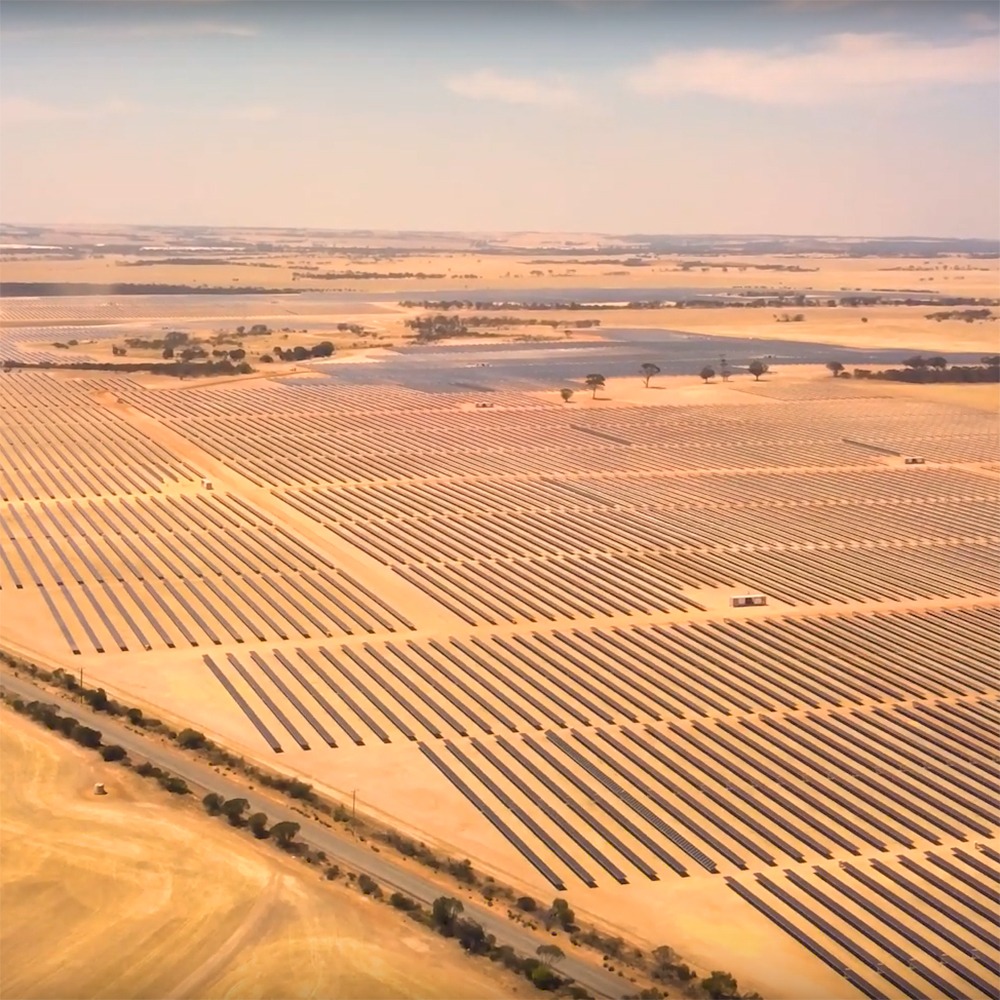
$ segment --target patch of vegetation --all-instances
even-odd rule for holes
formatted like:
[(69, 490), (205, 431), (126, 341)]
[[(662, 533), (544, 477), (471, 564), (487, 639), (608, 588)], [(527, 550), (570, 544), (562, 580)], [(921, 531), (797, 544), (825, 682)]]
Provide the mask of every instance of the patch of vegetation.
[(29, 362), (6, 359), (1, 362), (4, 371), (9, 372), (16, 369), (67, 370), (130, 372), (140, 372), (184, 378), (189, 377), (202, 377), (226, 375), (251, 374), (254, 370), (248, 363), (244, 362), (237, 365), (228, 360), (197, 363), (192, 360), (155, 362), (130, 362), (126, 363), (81, 361), (60, 363), (48, 361)]
[(912, 383), (1000, 383), (1000, 355), (984, 356), (980, 365), (965, 366), (949, 365), (946, 359), (940, 356), (926, 357), (917, 355), (903, 361), (903, 368), (874, 371), (863, 369), (854, 369), (854, 378), (885, 380)]
[(152, 283), (113, 283), (109, 284), (74, 282), (8, 282), (0, 282), (0, 297), (115, 296), (142, 295), (179, 295), (183, 294), (218, 295), (299, 294), (300, 290), (289, 288), (268, 288), (257, 286), (206, 286)]
[(990, 308), (964, 309), (947, 310), (929, 313), (925, 318), (937, 321), (950, 320), (959, 320), (969, 323), (980, 321), (991, 321), (999, 318)]

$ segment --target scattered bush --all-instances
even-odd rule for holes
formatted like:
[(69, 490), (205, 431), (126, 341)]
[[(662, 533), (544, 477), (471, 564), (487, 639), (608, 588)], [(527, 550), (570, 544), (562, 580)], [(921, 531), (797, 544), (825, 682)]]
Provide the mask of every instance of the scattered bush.
[(185, 749), (198, 749), (203, 748), (206, 744), (206, 737), (200, 732), (189, 728), (185, 728), (178, 734), (177, 739), (178, 745)]
[(220, 814), (225, 800), (222, 796), (215, 792), (211, 792), (204, 796), (202, 803), (205, 809), (209, 814), (214, 816)]
[(389, 903), (396, 908), (407, 912), (416, 910), (420, 908), (420, 904), (414, 899), (399, 892), (393, 892), (389, 898)]
[(244, 825), (244, 813), (249, 807), (248, 801), (244, 798), (235, 798), (224, 801), (220, 808), (221, 813), (225, 815), (230, 825), (235, 826), (240, 826)]
[(377, 898), (381, 898), (382, 894), (381, 890), (377, 882), (373, 878), (363, 873), (358, 876), (357, 882), (359, 887), (363, 894)]
[(300, 829), (300, 824), (289, 821), (282, 821), (275, 824), (271, 829), (271, 836), (279, 847), (284, 850), (292, 850), (294, 843), (294, 839)]
[(250, 815), (247, 821), (247, 825), (256, 839), (266, 839), (269, 835), (267, 824), (268, 817), (263, 812), (258, 812)]

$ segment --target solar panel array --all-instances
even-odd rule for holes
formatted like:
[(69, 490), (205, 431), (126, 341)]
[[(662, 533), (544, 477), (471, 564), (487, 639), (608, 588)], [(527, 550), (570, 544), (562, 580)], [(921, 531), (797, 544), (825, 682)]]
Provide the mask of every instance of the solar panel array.
[[(279, 379), (167, 392), (127, 379), (56, 380), (23, 373), (0, 385), (1, 433), (12, 460), (3, 472), (3, 592), (38, 593), (71, 651), (198, 650), (206, 681), (230, 698), (263, 749), (335, 753), (346, 746), (411, 745), (413, 780), (445, 782), (553, 888), (716, 878), (869, 996), (988, 996), (1000, 960), (995, 923), (998, 801), (996, 776), (998, 475), (995, 420), (988, 414), (902, 399), (809, 397), (722, 406), (576, 408), (511, 392), (490, 393), (490, 409), (474, 408), (478, 395)], [(191, 444), (184, 458), (140, 426), (143, 419)], [(767, 594), (764, 609), (729, 609), (729, 594)], [(227, 469), (226, 485), (205, 491), (203, 469)], [(903, 468), (902, 454), (924, 454), (929, 464)], [(101, 406), (102, 391), (126, 409)]]

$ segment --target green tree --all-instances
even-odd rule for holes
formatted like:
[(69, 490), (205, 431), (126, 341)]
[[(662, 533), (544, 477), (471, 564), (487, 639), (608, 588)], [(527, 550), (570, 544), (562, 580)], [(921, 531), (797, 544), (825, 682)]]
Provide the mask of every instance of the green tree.
[(102, 758), (106, 761), (113, 762), (123, 760), (127, 755), (125, 749), (119, 745), (109, 745), (104, 747), (100, 750)]
[(547, 926), (557, 925), (566, 931), (575, 925), (575, 914), (565, 899), (556, 897), (554, 900), (548, 912), (546, 922)]
[(289, 821), (283, 821), (275, 824), (271, 829), (271, 836), (282, 849), (288, 850), (292, 845), (294, 838), (298, 833), (301, 826), (297, 823)]
[(515, 905), (524, 912), (533, 912), (537, 910), (538, 905), (535, 899), (529, 896), (522, 896), (517, 899)]
[(559, 986), (561, 981), (557, 975), (546, 965), (542, 963), (538, 963), (531, 971), (529, 977), (534, 986), (539, 989), (545, 991), (550, 991)]
[(904, 366), (916, 370), (921, 371), (927, 368), (929, 362), (923, 356), (915, 355), (903, 361)]
[(410, 897), (397, 891), (392, 893), (389, 899), (389, 903), (395, 908), (405, 911), (412, 911), (419, 908), (419, 903)]
[(947, 360), (941, 356), (934, 356), (927, 359), (927, 365), (935, 370), (942, 371), (946, 369), (948, 364)]
[(560, 947), (556, 945), (550, 944), (539, 945), (535, 952), (542, 961), (551, 966), (555, 965), (566, 956)]
[(754, 359), (748, 366), (748, 371), (754, 376), (755, 381), (759, 381), (760, 377), (769, 371), (769, 367), (766, 363), (759, 359)]
[(835, 377), (839, 376), (844, 370), (844, 365), (838, 361), (831, 361), (826, 364), (827, 369), (831, 371), (832, 375)]
[(177, 742), (182, 748), (189, 749), (198, 749), (204, 746), (206, 742), (206, 737), (201, 732), (188, 728), (184, 728), (178, 735)]
[(190, 789), (185, 780), (177, 776), (164, 774), (158, 779), (161, 786), (170, 793), (182, 795), (186, 795), (190, 793)]
[(568, 403), (571, 399), (574, 393), (573, 389), (567, 388), (562, 388), (560, 391), (561, 398), (563, 399), (564, 403)]
[(716, 373), (715, 369), (711, 366), (707, 365), (702, 368), (699, 374), (706, 384), (710, 380), (715, 377)]
[(381, 890), (377, 882), (372, 878), (363, 872), (358, 878), (358, 886), (363, 894), (371, 896), (375, 898), (381, 898), (382, 894)]
[(267, 823), (268, 817), (262, 812), (252, 813), (248, 818), (247, 824), (253, 835), (257, 839), (266, 839), (269, 835), (267, 828)]
[(449, 934), (458, 916), (463, 912), (464, 906), (457, 898), (441, 896), (435, 899), (432, 905), (431, 914), (432, 925), (437, 929)]
[(249, 807), (249, 802), (244, 798), (235, 798), (224, 801), (220, 808), (220, 812), (225, 815), (231, 826), (242, 826), (244, 822), (244, 813)]
[(93, 710), (102, 712), (107, 710), (109, 700), (104, 688), (98, 688), (100, 689), (87, 691), (83, 694), (85, 699)]
[(89, 727), (78, 724), (74, 720), (70, 720), (73, 724), (69, 734), (73, 740), (83, 746), (93, 749), (98, 748), (101, 744), (101, 732)]
[(592, 398), (596, 398), (596, 394), (597, 390), (605, 387), (606, 381), (605, 376), (596, 373), (585, 376), (585, 383), (586, 387), (592, 390)]
[(219, 815), (222, 811), (222, 807), (225, 801), (222, 795), (214, 792), (210, 792), (204, 796), (202, 803), (207, 812), (211, 815)]
[(236, 348), (229, 351), (228, 355), (231, 360), (235, 362), (241, 362), (246, 356), (246, 351), (241, 348)]
[(739, 997), (738, 983), (732, 975), (726, 972), (716, 970), (711, 972), (709, 976), (702, 980), (701, 987), (712, 1000), (728, 1000)]
[(652, 363), (643, 363), (641, 366), (641, 373), (644, 379), (644, 387), (647, 388), (652, 377), (660, 373), (661, 369), (656, 365)]

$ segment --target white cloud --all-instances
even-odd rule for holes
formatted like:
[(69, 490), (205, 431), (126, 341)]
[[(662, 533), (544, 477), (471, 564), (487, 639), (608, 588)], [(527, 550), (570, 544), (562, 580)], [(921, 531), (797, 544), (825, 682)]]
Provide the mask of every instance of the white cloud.
[(484, 69), (466, 75), (453, 77), (446, 81), (447, 88), (454, 93), (467, 98), (478, 100), (498, 101), (503, 103), (554, 107), (575, 104), (579, 98), (576, 92), (562, 77), (537, 78), (508, 76), (489, 69)]
[(43, 27), (6, 30), (1, 33), (5, 41), (32, 38), (51, 38), (62, 37), (88, 39), (131, 39), (179, 37), (220, 36), (247, 38), (257, 36), (258, 30), (252, 25), (195, 19), (197, 20), (155, 22), (132, 24), (47, 26)]
[(28, 98), (13, 97), (0, 100), (0, 118), (5, 126), (60, 121), (94, 121), (132, 113), (140, 109), (137, 104), (129, 101), (114, 99), (96, 104), (71, 106), (67, 105), (57, 105)]
[(956, 43), (936, 44), (891, 33), (845, 34), (826, 36), (816, 48), (808, 51), (786, 48), (768, 51), (745, 49), (713, 49), (668, 52), (628, 75), (626, 83), (635, 93), (668, 97), (686, 94), (704, 94), (747, 102), (773, 104), (806, 105), (869, 97), (875, 90), (904, 90), (927, 86), (996, 82), (1000, 73), (995, 39), (980, 37)]

